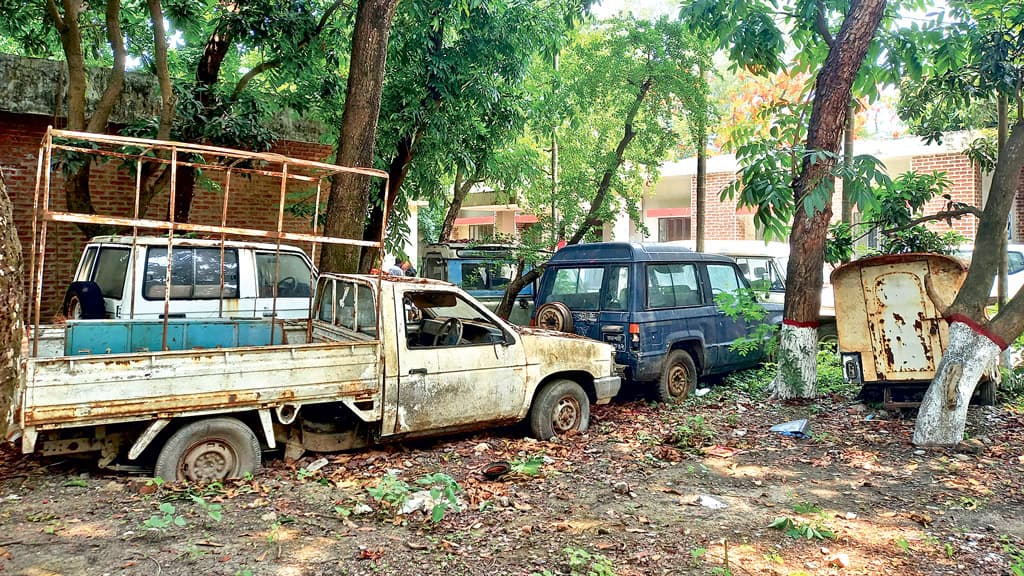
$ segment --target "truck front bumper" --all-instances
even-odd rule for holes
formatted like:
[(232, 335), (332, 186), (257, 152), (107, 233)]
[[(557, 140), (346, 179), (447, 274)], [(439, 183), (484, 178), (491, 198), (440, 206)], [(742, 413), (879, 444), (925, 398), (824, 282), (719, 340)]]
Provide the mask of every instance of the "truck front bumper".
[(595, 404), (607, 404), (619, 391), (621, 387), (621, 378), (617, 375), (613, 376), (608, 376), (594, 379), (594, 384), (596, 400)]

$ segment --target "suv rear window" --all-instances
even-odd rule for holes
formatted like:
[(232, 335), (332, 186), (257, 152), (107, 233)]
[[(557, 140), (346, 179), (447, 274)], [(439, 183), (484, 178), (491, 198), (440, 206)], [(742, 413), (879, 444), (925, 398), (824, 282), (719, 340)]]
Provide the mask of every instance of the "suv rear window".
[(604, 273), (604, 268), (574, 268), (561, 268), (557, 270), (550, 295), (546, 301), (561, 301), (571, 310), (578, 311), (595, 311), (599, 309), (599, 300)]
[(122, 298), (130, 252), (127, 248), (117, 248), (103, 247), (99, 251), (92, 273), (92, 279), (99, 287), (101, 292), (105, 298), (118, 299)]

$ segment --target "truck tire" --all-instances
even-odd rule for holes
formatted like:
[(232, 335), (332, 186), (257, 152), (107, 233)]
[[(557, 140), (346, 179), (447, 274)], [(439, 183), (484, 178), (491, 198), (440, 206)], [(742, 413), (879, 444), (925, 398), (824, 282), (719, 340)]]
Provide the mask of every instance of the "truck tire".
[(208, 482), (241, 477), (247, 473), (254, 474), (260, 467), (261, 452), (259, 441), (250, 428), (235, 418), (218, 417), (195, 421), (176, 431), (166, 442), (157, 458), (154, 475), (168, 481)]
[(657, 400), (666, 403), (675, 403), (683, 400), (694, 391), (697, 381), (697, 372), (695, 364), (689, 353), (680, 349), (675, 349), (670, 351), (666, 358), (661, 379), (658, 382), (656, 393)]
[(573, 381), (561, 379), (551, 381), (544, 385), (535, 398), (530, 411), (530, 428), (534, 437), (545, 440), (573, 431), (584, 432), (589, 427), (590, 409), (589, 399), (579, 384)]

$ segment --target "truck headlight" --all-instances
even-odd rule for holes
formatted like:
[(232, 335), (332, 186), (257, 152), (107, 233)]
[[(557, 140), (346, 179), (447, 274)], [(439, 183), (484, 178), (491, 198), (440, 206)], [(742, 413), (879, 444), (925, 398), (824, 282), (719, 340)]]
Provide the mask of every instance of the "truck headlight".
[(841, 363), (843, 370), (844, 382), (858, 384), (862, 383), (863, 375), (861, 360), (861, 356), (859, 352), (845, 352), (841, 354)]

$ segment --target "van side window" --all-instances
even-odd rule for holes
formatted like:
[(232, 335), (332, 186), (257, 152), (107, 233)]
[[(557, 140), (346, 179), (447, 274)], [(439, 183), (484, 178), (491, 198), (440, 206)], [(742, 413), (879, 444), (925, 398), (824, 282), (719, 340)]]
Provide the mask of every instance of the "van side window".
[[(199, 248), (181, 247), (172, 250), (170, 299), (221, 299), (221, 277), (222, 269), (220, 248)], [(150, 247), (147, 252), (143, 297), (149, 300), (164, 299), (167, 274), (167, 249), (160, 247)], [(223, 298), (239, 298), (239, 272), (237, 251), (233, 249), (225, 249), (223, 267)]]
[(716, 295), (723, 292), (735, 293), (744, 285), (738, 276), (735, 267), (724, 264), (708, 264), (707, 269), (712, 290), (712, 294)]
[(280, 257), (280, 266), (278, 270), (276, 254), (272, 252), (256, 252), (256, 259), (258, 286), (258, 298), (270, 298), (274, 297), (275, 278), (277, 278), (277, 297), (308, 297), (310, 293), (310, 286), (311, 268), (305, 259), (296, 254), (281, 252)]
[(122, 299), (130, 252), (127, 248), (118, 248), (102, 247), (99, 252), (98, 258), (93, 266), (92, 279), (99, 287), (101, 292), (105, 298)]
[(696, 268), (695, 264), (652, 264), (647, 266), (647, 307), (652, 309), (701, 305), (702, 301), (697, 278)]
[(558, 268), (553, 284), (551, 295), (547, 301), (562, 301), (570, 310), (591, 311), (599, 310), (599, 300), (604, 272), (604, 268), (595, 268)]

